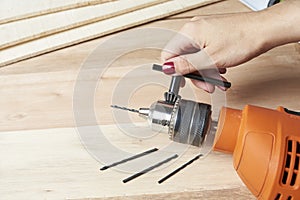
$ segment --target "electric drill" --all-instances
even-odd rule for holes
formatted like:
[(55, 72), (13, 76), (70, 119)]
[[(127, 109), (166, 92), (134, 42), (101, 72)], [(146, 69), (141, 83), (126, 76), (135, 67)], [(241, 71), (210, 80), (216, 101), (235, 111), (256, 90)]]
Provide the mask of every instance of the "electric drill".
[[(165, 99), (160, 101), (155, 102), (148, 108), (141, 108), (138, 110), (115, 106), (111, 107), (119, 108), (139, 113), (139, 115), (148, 119), (150, 125), (155, 129), (166, 126), (170, 139), (176, 142), (194, 145), (199, 147), (203, 146), (209, 136), (213, 135), (214, 139), (213, 150), (233, 154), (233, 161), (234, 167), (242, 180), (248, 188), (258, 199), (265, 200), (300, 200), (300, 113), (280, 107), (275, 110), (248, 105), (242, 110), (233, 109), (224, 107), (221, 109), (218, 122), (211, 121), (211, 105), (183, 99), (179, 94), (180, 84), (184, 76), (172, 76), (169, 91), (164, 94)], [(212, 84), (230, 87), (230, 83), (208, 78), (204, 78), (198, 75), (190, 74), (184, 77), (207, 81)], [(154, 65), (153, 69), (161, 71), (160, 65)], [(218, 127), (213, 126), (216, 122)]]

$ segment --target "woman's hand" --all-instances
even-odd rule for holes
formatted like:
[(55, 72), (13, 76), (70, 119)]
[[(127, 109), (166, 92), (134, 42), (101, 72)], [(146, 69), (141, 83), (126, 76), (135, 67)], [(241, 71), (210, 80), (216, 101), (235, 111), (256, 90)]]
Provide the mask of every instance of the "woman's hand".
[[(225, 79), (216, 73), (218, 70), (221, 74), (226, 73), (226, 68), (233, 67), (248, 61), (257, 56), (267, 51), (276, 46), (295, 41), (300, 40), (299, 27), (300, 19), (299, 15), (300, 11), (300, 1), (291, 0), (263, 11), (257, 12), (240, 13), (227, 15), (221, 15), (209, 17), (194, 17), (191, 21), (184, 25), (177, 35), (167, 44), (161, 54), (161, 60), (165, 63), (163, 69), (166, 74), (174, 74), (201, 73), (202, 75), (221, 79)], [(192, 81), (196, 86), (210, 92), (214, 92), (214, 86), (200, 81)], [(285, 30), (290, 27), (291, 32)]]

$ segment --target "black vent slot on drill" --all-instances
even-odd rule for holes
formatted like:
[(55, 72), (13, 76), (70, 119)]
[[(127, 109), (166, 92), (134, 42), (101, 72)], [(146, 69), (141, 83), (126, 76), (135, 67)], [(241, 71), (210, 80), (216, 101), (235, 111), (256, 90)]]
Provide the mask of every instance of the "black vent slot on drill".
[[(300, 141), (292, 140), (293, 139), (288, 139), (287, 141), (286, 154), (285, 159), (285, 163), (282, 176), (282, 181), (281, 181), (284, 186), (291, 187), (298, 187), (296, 184), (297, 178), (299, 173), (300, 159)], [(293, 197), (289, 198), (292, 199), (292, 198)]]
[[(275, 198), (274, 200), (281, 200), (285, 199), (283, 195), (282, 197), (282, 194), (278, 193)], [(289, 197), (285, 200), (293, 200), (293, 197), (291, 196), (287, 196)]]
[(281, 200), (281, 195), (282, 194), (278, 193), (275, 198), (274, 200)]

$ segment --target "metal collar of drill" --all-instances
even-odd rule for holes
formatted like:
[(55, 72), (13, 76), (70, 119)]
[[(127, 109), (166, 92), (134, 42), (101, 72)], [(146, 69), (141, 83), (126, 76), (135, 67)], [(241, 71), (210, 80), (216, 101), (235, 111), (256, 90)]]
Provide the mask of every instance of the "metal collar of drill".
[(211, 105), (195, 102), (196, 101), (182, 99), (179, 94), (180, 85), (183, 78), (182, 76), (172, 76), (169, 91), (164, 94), (166, 100), (154, 102), (150, 107), (148, 116), (151, 124), (156, 124), (162, 126), (168, 126), (168, 130), (169, 138), (173, 141), (186, 144), (190, 144), (196, 146), (201, 146), (204, 140), (206, 135), (209, 131), (209, 127), (211, 122)]

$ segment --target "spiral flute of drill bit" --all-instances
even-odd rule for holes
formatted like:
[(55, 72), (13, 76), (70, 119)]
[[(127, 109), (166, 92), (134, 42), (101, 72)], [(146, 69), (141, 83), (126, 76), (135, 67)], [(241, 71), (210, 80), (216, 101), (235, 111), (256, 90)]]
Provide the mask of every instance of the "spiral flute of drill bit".
[(132, 112), (139, 113), (139, 110), (134, 109), (125, 107), (123, 107), (115, 105), (111, 105), (112, 109), (113, 108), (129, 111)]

